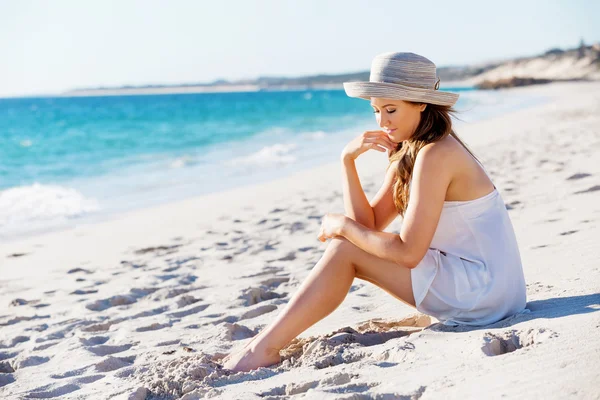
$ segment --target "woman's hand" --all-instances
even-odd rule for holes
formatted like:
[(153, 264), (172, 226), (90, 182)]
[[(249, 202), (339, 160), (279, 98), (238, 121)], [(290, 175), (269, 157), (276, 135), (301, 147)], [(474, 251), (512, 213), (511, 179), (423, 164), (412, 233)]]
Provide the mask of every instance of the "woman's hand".
[(384, 131), (367, 131), (355, 138), (345, 146), (342, 152), (342, 159), (345, 159), (349, 158), (353, 160), (366, 151), (372, 149), (383, 152), (395, 149), (398, 144), (391, 141), (388, 136)]
[(339, 214), (328, 213), (323, 217), (321, 226), (318, 238), (321, 242), (325, 242), (327, 239), (336, 237), (341, 235), (345, 221), (347, 217), (345, 215)]

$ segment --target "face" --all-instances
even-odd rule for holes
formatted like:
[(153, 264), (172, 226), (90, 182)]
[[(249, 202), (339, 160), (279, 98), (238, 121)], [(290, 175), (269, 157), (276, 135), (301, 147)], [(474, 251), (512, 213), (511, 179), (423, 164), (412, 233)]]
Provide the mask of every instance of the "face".
[(421, 112), (427, 107), (425, 103), (416, 105), (402, 100), (394, 100), (388, 99), (371, 97), (371, 105), (376, 116), (377, 121), (382, 130), (386, 132), (392, 141), (398, 143), (409, 139), (416, 130), (421, 118)]

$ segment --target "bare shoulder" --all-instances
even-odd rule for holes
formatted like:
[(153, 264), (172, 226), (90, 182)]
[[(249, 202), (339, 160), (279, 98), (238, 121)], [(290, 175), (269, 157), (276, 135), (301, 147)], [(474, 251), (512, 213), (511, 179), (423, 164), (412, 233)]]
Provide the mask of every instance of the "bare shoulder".
[(436, 142), (426, 144), (419, 152), (417, 156), (417, 163), (437, 166), (435, 165), (442, 166), (443, 165), (448, 166), (447, 161), (456, 157), (459, 156), (460, 149), (455, 145), (459, 144), (449, 136)]

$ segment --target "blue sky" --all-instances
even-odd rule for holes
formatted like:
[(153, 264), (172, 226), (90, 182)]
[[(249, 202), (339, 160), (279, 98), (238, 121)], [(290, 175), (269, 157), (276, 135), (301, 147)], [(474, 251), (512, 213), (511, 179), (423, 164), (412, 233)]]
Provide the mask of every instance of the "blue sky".
[(439, 66), (470, 64), (490, 60), (539, 54), (553, 47), (575, 47), (582, 37), (588, 44), (600, 41), (600, 25), (592, 21), (592, 15), (600, 16), (600, 1), (585, 0), (543, 1), (447, 1), (355, 0), (335, 1), (320, 0), (172, 1), (56, 0), (52, 1), (0, 0), (0, 96), (50, 94), (81, 87), (208, 82), (218, 79), (254, 78), (260, 76), (295, 76), (322, 73), (338, 73), (368, 70), (373, 56), (385, 51), (410, 51), (426, 56)]

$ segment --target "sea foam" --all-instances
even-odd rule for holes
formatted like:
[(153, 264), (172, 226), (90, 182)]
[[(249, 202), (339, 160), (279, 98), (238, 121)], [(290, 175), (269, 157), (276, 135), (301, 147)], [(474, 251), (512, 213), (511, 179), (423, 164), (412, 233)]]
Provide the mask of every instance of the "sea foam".
[(16, 187), (0, 191), (0, 235), (6, 235), (13, 232), (20, 233), (38, 229), (70, 219), (94, 212), (100, 209), (98, 202), (94, 199), (87, 198), (75, 189), (56, 185), (44, 185), (35, 183), (31, 185)]

